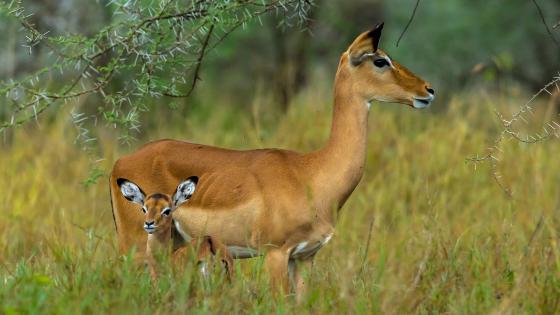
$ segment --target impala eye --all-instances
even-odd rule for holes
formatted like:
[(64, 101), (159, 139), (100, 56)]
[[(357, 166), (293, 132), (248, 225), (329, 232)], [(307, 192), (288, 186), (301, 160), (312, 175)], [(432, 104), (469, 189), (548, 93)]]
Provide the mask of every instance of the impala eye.
[(382, 58), (381, 59), (377, 59), (373, 61), (374, 65), (377, 67), (381, 68), (385, 66), (388, 66), (389, 64), (389, 63), (386, 59)]
[(170, 208), (166, 208), (160, 213), (164, 216), (166, 216), (170, 215), (171, 210)]
[(142, 209), (143, 213), (147, 213), (147, 208), (146, 207), (142, 207)]

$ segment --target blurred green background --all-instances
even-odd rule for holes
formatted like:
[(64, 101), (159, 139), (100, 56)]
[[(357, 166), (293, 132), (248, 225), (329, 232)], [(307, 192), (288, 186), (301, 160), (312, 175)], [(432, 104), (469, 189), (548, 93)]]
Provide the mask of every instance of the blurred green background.
[[(397, 48), (396, 43), (414, 8), (415, 0), (366, 0), (338, 1), (316, 1), (303, 28), (296, 25), (279, 25), (284, 13), (271, 14), (261, 19), (256, 19), (231, 35), (218, 47), (211, 51), (202, 71), (203, 85), (212, 89), (219, 86), (219, 93), (235, 99), (234, 106), (248, 106), (257, 88), (273, 92), (276, 106), (285, 111), (293, 96), (317, 79), (331, 81), (340, 55), (356, 35), (381, 21), (386, 23), (381, 45), (394, 58), (437, 86), (438, 97), (451, 95), (454, 91), (472, 87), (496, 90), (512, 84), (536, 91), (558, 73), (560, 57), (559, 48), (549, 37), (533, 2), (525, 0), (493, 1), (472, 0), (466, 1), (421, 1), (410, 27)], [(34, 14), (31, 18), (41, 32), (49, 31), (49, 36), (78, 33), (91, 36), (114, 18), (107, 1), (72, 0), (56, 1), (25, 1), (24, 6)], [(0, 52), (0, 80), (20, 77), (43, 66), (48, 62), (47, 49), (38, 44), (31, 56), (23, 45), (22, 33), (16, 32), (20, 27), (15, 20), (3, 19), (0, 23), (2, 48)], [(538, 1), (550, 26), (560, 19), (560, 1)], [(552, 30), (556, 37), (560, 36), (557, 28)]]

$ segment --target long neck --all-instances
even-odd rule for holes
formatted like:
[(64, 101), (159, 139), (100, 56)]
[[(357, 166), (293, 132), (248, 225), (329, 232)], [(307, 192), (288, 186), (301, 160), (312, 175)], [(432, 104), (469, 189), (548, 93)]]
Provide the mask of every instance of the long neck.
[(368, 113), (368, 107), (366, 102), (363, 98), (356, 94), (353, 88), (350, 74), (341, 61), (336, 77), (334, 87), (334, 103), (331, 133), (328, 142), (324, 148), (316, 152), (317, 163), (318, 168), (313, 180), (314, 192), (318, 200), (323, 203), (322, 207), (327, 207), (329, 211), (335, 207), (339, 210), (359, 182), (363, 174), (366, 154)]

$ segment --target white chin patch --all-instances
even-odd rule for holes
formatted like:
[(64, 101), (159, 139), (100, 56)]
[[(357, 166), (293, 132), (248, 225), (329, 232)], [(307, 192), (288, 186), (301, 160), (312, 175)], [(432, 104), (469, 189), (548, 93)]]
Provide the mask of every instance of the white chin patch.
[(413, 103), (413, 107), (418, 109), (422, 109), (428, 107), (431, 103), (433, 99), (433, 95), (432, 97), (426, 98), (414, 98)]

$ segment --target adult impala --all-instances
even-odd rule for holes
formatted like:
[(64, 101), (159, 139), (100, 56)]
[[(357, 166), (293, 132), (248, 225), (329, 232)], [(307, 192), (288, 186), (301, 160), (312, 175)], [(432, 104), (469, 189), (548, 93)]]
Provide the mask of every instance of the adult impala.
[(140, 185), (149, 193), (157, 191), (172, 192), (179, 180), (198, 175), (197, 192), (187, 204), (174, 212), (178, 231), (187, 239), (192, 236), (211, 235), (221, 239), (237, 258), (265, 254), (265, 266), (274, 285), (288, 289), (288, 272), (292, 272), (296, 291), (302, 292), (303, 286), (302, 267), (309, 267), (315, 254), (332, 237), (337, 215), (335, 210), (339, 210), (362, 178), (365, 165), (368, 110), (372, 101), (402, 103), (417, 108), (425, 108), (433, 100), (434, 92), (430, 85), (390, 58), (378, 45), (383, 25), (379, 23), (373, 30), (360, 34), (341, 56), (334, 84), (334, 109), (331, 135), (326, 145), (320, 150), (304, 154), (282, 149), (232, 150), (174, 140), (160, 140), (145, 145), (133, 154), (121, 158), (115, 163), (110, 180), (112, 201), (120, 248), (123, 253), (134, 247), (141, 253), (146, 237), (142, 229), (143, 218), (140, 212), (119, 193), (118, 180), (124, 177)]

